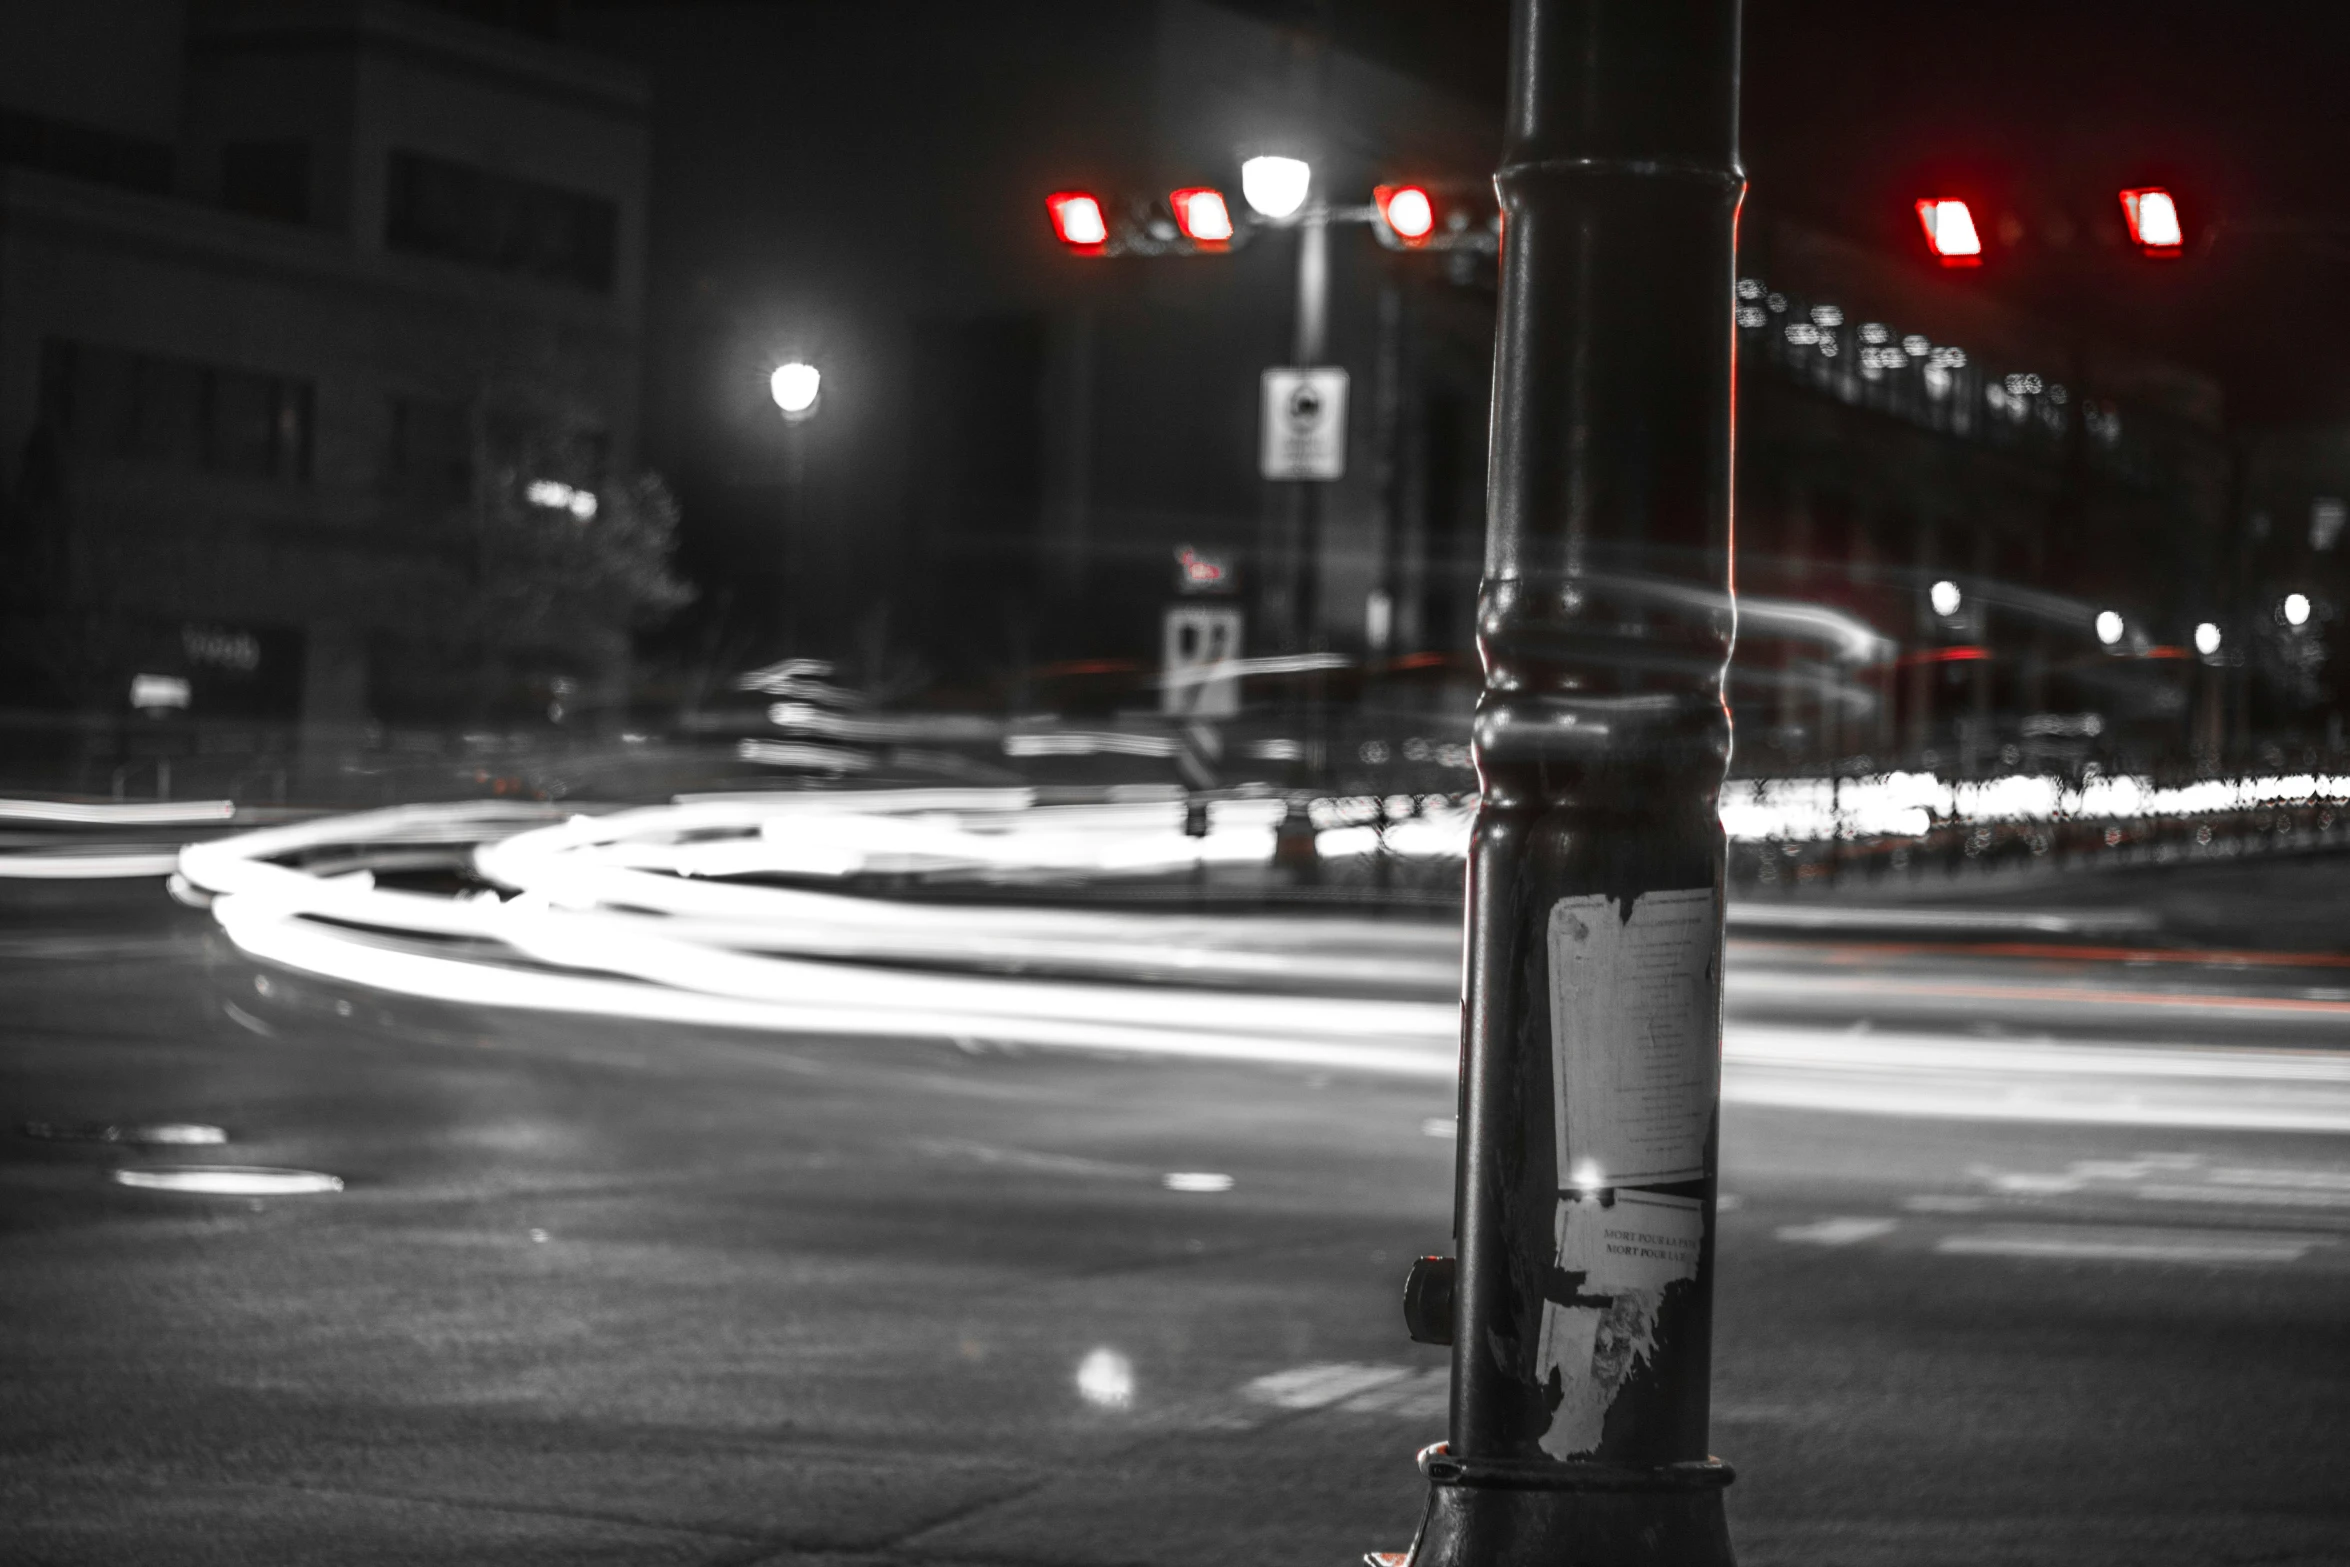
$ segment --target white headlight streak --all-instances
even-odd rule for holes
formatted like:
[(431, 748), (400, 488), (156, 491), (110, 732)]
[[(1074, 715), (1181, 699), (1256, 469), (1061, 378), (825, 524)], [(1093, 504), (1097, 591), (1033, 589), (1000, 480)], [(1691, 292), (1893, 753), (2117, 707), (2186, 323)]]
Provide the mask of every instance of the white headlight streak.
[[(1457, 1070), (1459, 931), (1448, 921), (1142, 913), (1110, 908), (882, 899), (824, 885), (858, 869), (923, 866), (982, 880), (1018, 881), (1023, 843), (1048, 865), (1125, 862), (1123, 843), (1180, 835), (1179, 797), (1059, 808), (1024, 791), (790, 794), (701, 800), (556, 821), (550, 808), (517, 805), (417, 806), (282, 827), (188, 847), (180, 869), (232, 940), (254, 958), (336, 981), (450, 1003), (584, 1014), (635, 1021), (872, 1039), (981, 1038), (1093, 1052), (1277, 1065), (1451, 1081)], [(1723, 1082), (1724, 1101), (1887, 1115), (2142, 1125), (2350, 1131), (2350, 1054), (2329, 1050), (1996, 1044), (1921, 1028), (1861, 1036), (1739, 1019), (1740, 995), (1766, 1001), (1790, 976), (1741, 966), (1734, 950)], [(496, 890), (451, 897), (379, 887), (360, 870), (371, 851), (472, 845), (475, 865)], [(1220, 811), (1208, 836), (1270, 837), (1266, 811)], [(2191, 1012), (2234, 1026), (2241, 1003)], [(2180, 999), (2138, 996), (2121, 1019)], [(739, 879), (788, 867), (798, 885)], [(2350, 1013), (2350, 1004), (2308, 1000), (2302, 1011)], [(1901, 798), (1887, 807), (1928, 810), (1941, 802)]]

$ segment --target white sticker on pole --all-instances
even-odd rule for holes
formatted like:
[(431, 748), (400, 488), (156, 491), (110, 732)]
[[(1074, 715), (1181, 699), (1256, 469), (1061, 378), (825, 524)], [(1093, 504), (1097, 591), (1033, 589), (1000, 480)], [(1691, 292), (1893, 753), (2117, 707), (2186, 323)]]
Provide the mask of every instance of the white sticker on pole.
[(1265, 479), (1335, 481), (1344, 476), (1347, 422), (1348, 372), (1342, 368), (1269, 368), (1262, 373), (1261, 472)]
[(1576, 1277), (1577, 1304), (1545, 1299), (1536, 1360), (1537, 1381), (1557, 1388), (1558, 1400), (1540, 1444), (1551, 1456), (1566, 1460), (1597, 1448), (1608, 1410), (1631, 1375), (1657, 1353), (1656, 1330), (1666, 1287), (1695, 1279), (1706, 1225), (1703, 1204), (1695, 1199), (1656, 1193), (1617, 1191), (1609, 1202), (1596, 1195), (1559, 1200), (1555, 1233), (1557, 1268)]
[(1711, 887), (1639, 894), (1627, 920), (1619, 899), (1599, 894), (1561, 899), (1552, 908), (1548, 930), (1557, 1167), (1561, 1186), (1585, 1190), (1696, 1179), (1705, 1175), (1705, 1143), (1718, 1094), (1720, 914)]

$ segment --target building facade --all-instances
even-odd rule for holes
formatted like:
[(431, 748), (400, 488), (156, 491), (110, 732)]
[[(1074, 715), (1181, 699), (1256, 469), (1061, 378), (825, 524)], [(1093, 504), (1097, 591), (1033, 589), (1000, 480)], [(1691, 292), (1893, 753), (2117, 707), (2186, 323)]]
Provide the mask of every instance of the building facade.
[(0, 450), (8, 454), (8, 705), (120, 710), (135, 673), (185, 682), (187, 715), (300, 725), (315, 739), (366, 725), (433, 687), (432, 653), (462, 640), (455, 609), (478, 591), (478, 549), (466, 522), (487, 474), (518, 451), (584, 490), (635, 462), (646, 202), (646, 89), (624, 64), (390, 0), (95, 0), (75, 7), (12, 7), (0, 27), (0, 296)]

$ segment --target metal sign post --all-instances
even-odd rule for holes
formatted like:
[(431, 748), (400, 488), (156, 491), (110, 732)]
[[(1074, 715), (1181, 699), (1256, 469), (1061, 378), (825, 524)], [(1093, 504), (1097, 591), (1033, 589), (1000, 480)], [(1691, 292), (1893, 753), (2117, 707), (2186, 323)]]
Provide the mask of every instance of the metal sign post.
[(1453, 1343), (1450, 1440), (1422, 1456), (1432, 1493), (1412, 1567), (1726, 1565), (1731, 1559), (1721, 1493), (1731, 1474), (1707, 1452), (1725, 850), (1716, 807), (1730, 739), (1722, 683), (1735, 623), (1729, 595), (1735, 222), (1745, 183), (1737, 159), (1738, 0), (1516, 0), (1506, 147), (1496, 182), (1504, 214), (1486, 559), (1477, 624), (1486, 679), (1473, 730), (1482, 801), (1471, 849), (1455, 1264), (1423, 1263), (1406, 1295), (1415, 1336)]

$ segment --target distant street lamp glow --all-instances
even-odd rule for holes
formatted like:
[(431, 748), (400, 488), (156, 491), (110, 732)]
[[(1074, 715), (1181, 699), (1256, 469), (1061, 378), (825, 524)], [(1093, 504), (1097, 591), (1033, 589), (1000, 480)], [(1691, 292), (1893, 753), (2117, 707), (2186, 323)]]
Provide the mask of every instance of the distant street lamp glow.
[(819, 396), (821, 375), (817, 368), (803, 361), (793, 360), (776, 368), (769, 379), (772, 398), (788, 420), (807, 417), (813, 412)]
[(1937, 581), (1932, 585), (1929, 595), (1931, 605), (1935, 613), (1944, 617), (1954, 616), (1961, 607), (1963, 600), (1962, 592), (1955, 582), (1946, 579)]
[(2311, 602), (2306, 595), (2296, 592), (2287, 595), (2282, 602), (2281, 609), (2285, 620), (2290, 626), (2298, 627), (2307, 623), (2311, 615)]
[(1106, 1347), (1093, 1350), (1081, 1361), (1076, 1376), (1076, 1386), (1081, 1397), (1088, 1403), (1100, 1408), (1123, 1409), (1133, 1404), (1135, 1381), (1132, 1363), (1126, 1356)]
[(2116, 611), (2100, 611), (2095, 620), (2095, 632), (2100, 643), (2110, 647), (2120, 642), (2124, 634), (2125, 626), (2123, 619)]
[(598, 499), (594, 493), (556, 480), (533, 480), (526, 486), (525, 497), (531, 504), (568, 512), (581, 522), (592, 521), (599, 508)]
[(2219, 651), (2223, 641), (2221, 630), (2215, 623), (2205, 622), (2197, 625), (2194, 632), (2194, 644), (2198, 652), (2207, 657), (2214, 655)]
[(1264, 217), (1277, 221), (1290, 217), (1304, 205), (1311, 186), (1311, 167), (1304, 160), (1281, 156), (1258, 156), (1246, 160), (1242, 166), (1242, 191), (1250, 207)]

